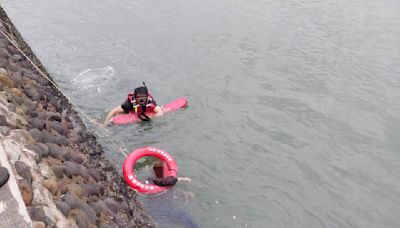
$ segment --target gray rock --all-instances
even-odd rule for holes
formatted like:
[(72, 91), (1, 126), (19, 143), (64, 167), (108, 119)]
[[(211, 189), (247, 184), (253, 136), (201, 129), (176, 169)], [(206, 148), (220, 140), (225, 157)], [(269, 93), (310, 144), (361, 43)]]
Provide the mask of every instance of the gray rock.
[(101, 185), (97, 184), (82, 184), (80, 185), (83, 191), (83, 195), (85, 196), (89, 196), (94, 195), (101, 196), (104, 191), (104, 189)]
[(59, 165), (52, 165), (51, 167), (53, 171), (53, 172), (58, 179), (64, 178), (63, 177), (63, 167)]
[(30, 170), (30, 169), (26, 164), (21, 161), (16, 161), (14, 165), (14, 166), (16, 170), (19, 175), (30, 183), (32, 183), (32, 176)]
[(69, 161), (65, 161), (63, 164), (63, 169), (64, 173), (67, 177), (72, 178), (73, 175), (79, 175), (80, 169), (80, 165), (77, 164)]
[(103, 180), (102, 179), (101, 175), (100, 173), (97, 169), (93, 168), (90, 168), (88, 171), (88, 172), (93, 179), (97, 181)]
[(61, 122), (62, 118), (61, 120), (61, 115), (60, 113), (52, 112), (47, 112), (46, 115), (47, 116), (49, 121), (56, 121)]
[(78, 134), (74, 133), (70, 133), (68, 136), (70, 144), (79, 144), (80, 141), (79, 136)]
[(68, 217), (68, 215), (71, 209), (71, 206), (65, 202), (59, 201), (55, 201), (55, 203), (57, 207), (64, 215), (64, 216)]
[(89, 174), (87, 168), (83, 166), (70, 161), (65, 161), (63, 164), (63, 169), (64, 173), (67, 177), (72, 178), (72, 176), (77, 175), (81, 176), (83, 178), (87, 181), (89, 180)]
[(89, 225), (90, 224), (88, 219), (85, 215), (84, 213), (79, 213), (78, 215), (77, 213), (75, 217), (76, 223), (77, 224), (79, 228), (87, 228)]
[(31, 79), (34, 77), (30, 76), (35, 73), (31, 70), (27, 68), (21, 68), (17, 71), (21, 73), (22, 76), (23, 74), (23, 76), (28, 78)]
[(19, 72), (15, 72), (13, 73), (9, 76), (11, 80), (12, 80), (16, 83), (14, 84), (21, 85), (22, 83), (22, 76)]
[(37, 142), (33, 145), (35, 145), (41, 149), (42, 150), (42, 154), (46, 156), (48, 155), (49, 151), (49, 149), (47, 145), (43, 143)]
[(91, 202), (90, 205), (94, 210), (95, 211), (97, 216), (100, 216), (101, 212), (102, 213), (105, 215), (110, 215), (112, 214), (110, 210), (107, 206), (107, 205), (104, 201), (100, 200), (96, 202)]
[(10, 54), (14, 55), (15, 54), (19, 54), (18, 48), (17, 50), (13, 45), (8, 45), (6, 48)]
[(93, 208), (92, 208), (87, 204), (82, 202), (78, 204), (77, 207), (78, 208), (85, 213), (86, 216), (89, 220), (91, 224), (96, 224), (96, 222), (97, 218), (96, 213)]
[(59, 107), (60, 106), (59, 101), (60, 103), (59, 99), (61, 99), (57, 96), (52, 96), (50, 97), (49, 98), (49, 103), (55, 107)]
[(23, 57), (22, 56), (18, 54), (15, 54), (11, 56), (11, 60), (15, 62), (18, 62), (23, 60)]
[(82, 164), (84, 160), (84, 159), (83, 155), (73, 151), (70, 151), (66, 153), (63, 158), (64, 158), (64, 160), (72, 161), (78, 163), (78, 164)]
[(79, 228), (87, 228), (90, 224), (90, 222), (85, 213), (83, 212), (79, 209), (72, 209), (69, 214), (69, 218), (73, 218), (76, 222)]
[[(41, 112), (39, 109), (37, 113), (37, 118), (45, 120), (46, 118), (46, 112)], [(43, 107), (45, 104), (41, 103), (40, 103)]]
[(35, 118), (38, 117), (38, 113), (34, 110), (32, 111), (27, 111), (26, 114), (28, 114), (31, 118)]
[(11, 62), (9, 62), (6, 66), (8, 67), (6, 67), (8, 71), (14, 72), (18, 71), (19, 67), (20, 67), (17, 63)]
[(22, 105), (25, 112), (34, 112), (36, 110), (37, 106), (37, 102), (34, 102), (27, 97), (22, 97), (23, 101)]
[(44, 211), (43, 210), (40, 206), (34, 206), (36, 207), (29, 206), (31, 207), (27, 207), (28, 211), (28, 212), (30, 216), (33, 221), (40, 221), (45, 223), (46, 227), (51, 227), (51, 223), (52, 223), (50, 219), (46, 216)]
[(39, 130), (43, 130), (46, 124), (47, 123), (43, 120), (38, 118), (33, 118), (29, 120), (29, 127), (32, 128), (30, 129), (35, 128)]
[[(21, 108), (25, 114), (27, 114), (32, 113), (35, 109), (36, 108), (31, 109), (30, 107), (32, 107), (27, 103), (21, 103), (20, 109)], [(34, 104), (33, 102), (32, 104)]]
[(0, 115), (0, 126), (8, 126), (7, 120), (5, 116), (4, 115)]
[(61, 122), (55, 121), (48, 121), (46, 127), (49, 130), (53, 130), (57, 132), (61, 135), (65, 135), (66, 133), (66, 127), (64, 127), (64, 126)]
[(29, 145), (28, 146), (29, 149), (36, 153), (36, 157), (35, 157), (37, 162), (40, 162), (43, 157), (47, 157), (49, 152), (49, 151), (48, 147), (45, 144), (37, 142), (36, 143)]
[(47, 145), (49, 149), (49, 156), (50, 156), (57, 159), (63, 159), (63, 158), (67, 152), (67, 149), (56, 144), (52, 143), (47, 143)]
[(68, 146), (70, 143), (68, 139), (64, 136), (57, 136), (56, 141), (59, 145), (61, 145)]
[(39, 101), (40, 99), (40, 95), (38, 91), (32, 86), (30, 86), (26, 88), (25, 87), (24, 91), (27, 96), (32, 100), (35, 101)]
[(31, 129), (30, 128), (29, 132), (34, 140), (37, 142), (41, 142), (42, 140), (42, 131), (39, 130), (35, 128)]
[[(65, 112), (64, 114), (63, 112), (62, 119), (62, 123), (66, 125), (68, 129), (72, 129), (73, 127), (72, 123), (70, 119)], [(73, 132), (77, 134), (79, 133), (75, 132)]]
[(69, 178), (72, 178), (73, 176), (78, 174), (79, 170), (73, 167), (69, 166), (63, 166), (63, 171), (65, 175)]
[(0, 67), (5, 68), (7, 68), (8, 63), (7, 59), (0, 58)]
[(5, 68), (7, 68), (8, 64), (8, 63), (7, 59), (0, 58), (0, 67)]
[(9, 52), (4, 48), (0, 48), (0, 58), (9, 58), (10, 56)]
[(58, 136), (56, 135), (51, 134), (51, 133), (46, 131), (42, 131), (42, 137), (41, 141), (44, 143), (49, 143), (58, 144)]
[(120, 211), (121, 208), (119, 203), (113, 199), (111, 198), (106, 198), (104, 201), (107, 205), (110, 210), (115, 213), (118, 213), (116, 212)]
[(23, 60), (19, 62), (20, 66), (25, 68), (29, 68), (31, 66), (30, 62), (26, 61), (27, 60)]
[(77, 207), (80, 202), (80, 200), (76, 197), (68, 193), (66, 194), (61, 197), (63, 201), (64, 202), (68, 204), (71, 208), (71, 209), (73, 208), (77, 208)]
[(81, 165), (78, 166), (80, 166), (79, 175), (87, 181), (88, 181), (90, 176), (88, 172), (87, 168)]

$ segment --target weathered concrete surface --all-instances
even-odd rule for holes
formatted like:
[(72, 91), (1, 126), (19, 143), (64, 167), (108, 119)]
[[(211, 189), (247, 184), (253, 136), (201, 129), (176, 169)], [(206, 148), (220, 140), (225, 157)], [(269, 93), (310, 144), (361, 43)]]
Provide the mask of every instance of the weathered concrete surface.
[(32, 227), (32, 223), (25, 205), (22, 199), (21, 194), (16, 181), (15, 176), (9, 163), (6, 155), (2, 147), (0, 145), (0, 162), (1, 166), (6, 168), (9, 170), (10, 176), (9, 181), (5, 185), (0, 188), (0, 223), (1, 227), (10, 227), (19, 228)]

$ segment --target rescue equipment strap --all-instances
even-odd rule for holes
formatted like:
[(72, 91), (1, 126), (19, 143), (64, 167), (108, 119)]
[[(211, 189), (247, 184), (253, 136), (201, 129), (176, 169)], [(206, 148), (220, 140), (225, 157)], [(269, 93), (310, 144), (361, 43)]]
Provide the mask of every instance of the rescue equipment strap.
[(151, 121), (151, 118), (144, 113), (138, 113), (138, 118), (142, 120), (143, 121)]

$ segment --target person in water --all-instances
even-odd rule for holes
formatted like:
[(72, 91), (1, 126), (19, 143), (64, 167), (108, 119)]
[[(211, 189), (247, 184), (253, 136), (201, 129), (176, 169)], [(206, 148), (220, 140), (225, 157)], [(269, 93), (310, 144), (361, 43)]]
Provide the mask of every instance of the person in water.
[(160, 186), (167, 187), (174, 186), (178, 181), (180, 182), (184, 181), (191, 182), (191, 179), (187, 177), (166, 176), (163, 175), (163, 167), (164, 163), (159, 160), (158, 160), (153, 163), (153, 169), (155, 173), (155, 177), (149, 178), (150, 181), (154, 184)]
[(127, 98), (122, 105), (116, 107), (109, 112), (105, 120), (104, 124), (107, 124), (114, 115), (124, 113), (133, 113), (137, 114), (139, 119), (143, 121), (150, 121), (151, 119), (147, 116), (145, 112), (152, 111), (156, 113), (155, 116), (162, 116), (163, 112), (160, 106), (158, 106), (152, 95), (149, 93), (147, 87), (143, 81), (143, 86), (135, 88), (134, 93), (129, 93)]
[[(184, 191), (174, 188), (170, 188), (166, 193), (146, 198), (144, 202), (151, 215), (155, 220), (155, 221), (160, 228), (167, 227), (173, 227), (173, 224), (178, 224), (182, 225), (186, 228), (197, 228), (199, 227), (195, 221), (189, 213), (183, 208), (181, 204), (194, 197), (194, 194), (191, 192)], [(184, 177), (180, 177), (168, 176), (164, 177), (163, 161), (158, 160), (153, 163), (153, 168), (156, 177), (149, 178), (150, 181), (157, 185), (162, 186), (174, 186), (177, 182), (186, 181), (191, 182), (190, 178)]]

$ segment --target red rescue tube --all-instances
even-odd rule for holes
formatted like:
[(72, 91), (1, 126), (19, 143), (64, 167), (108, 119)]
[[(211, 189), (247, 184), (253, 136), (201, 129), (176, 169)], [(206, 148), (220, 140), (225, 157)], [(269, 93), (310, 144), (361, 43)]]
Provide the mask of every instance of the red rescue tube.
[[(138, 115), (132, 112), (131, 113), (118, 115), (113, 117), (110, 122), (117, 125), (133, 123), (140, 121), (141, 121), (138, 117)], [(161, 109), (162, 109), (164, 113), (166, 113), (178, 110), (187, 106), (187, 99), (183, 97), (175, 100), (169, 103), (162, 106)], [(151, 118), (155, 117), (155, 112), (151, 111), (149, 113), (147, 110), (145, 114)]]
[(138, 180), (135, 173), (133, 169), (134, 165), (139, 158), (146, 156), (153, 156), (158, 158), (162, 160), (167, 164), (168, 168), (168, 173), (164, 174), (166, 176), (173, 176), (177, 177), (177, 173), (178, 169), (175, 159), (167, 152), (163, 150), (157, 148), (151, 147), (142, 147), (132, 152), (125, 160), (123, 164), (123, 172), (124, 178), (128, 185), (139, 193), (148, 194), (156, 194), (169, 189), (169, 187), (163, 187), (152, 184), (145, 184)]

